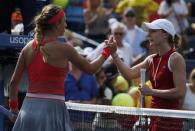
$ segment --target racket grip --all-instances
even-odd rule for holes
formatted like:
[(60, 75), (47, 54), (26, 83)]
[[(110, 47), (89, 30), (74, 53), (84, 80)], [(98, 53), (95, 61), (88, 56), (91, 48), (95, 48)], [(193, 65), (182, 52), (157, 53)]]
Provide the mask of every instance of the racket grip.
[[(141, 89), (145, 83), (146, 69), (142, 68), (143, 69), (140, 69), (141, 83)], [(143, 108), (145, 104), (145, 99), (144, 95), (141, 95), (140, 101), (141, 105), (141, 108)]]
[(145, 83), (146, 70), (145, 68), (141, 68), (143, 69), (140, 69), (141, 82), (141, 88)]

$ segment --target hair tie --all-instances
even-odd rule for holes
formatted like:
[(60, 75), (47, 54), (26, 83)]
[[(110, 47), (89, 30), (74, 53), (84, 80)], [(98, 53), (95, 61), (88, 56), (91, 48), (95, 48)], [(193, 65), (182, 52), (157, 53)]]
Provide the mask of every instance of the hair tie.
[(64, 17), (65, 14), (63, 10), (60, 10), (56, 15), (49, 19), (47, 23), (50, 24), (54, 24), (59, 21), (62, 17)]

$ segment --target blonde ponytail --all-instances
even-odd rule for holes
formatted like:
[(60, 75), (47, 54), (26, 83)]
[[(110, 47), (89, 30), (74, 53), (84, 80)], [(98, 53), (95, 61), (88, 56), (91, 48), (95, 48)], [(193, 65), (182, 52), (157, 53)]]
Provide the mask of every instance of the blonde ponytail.
[(64, 12), (63, 12), (61, 7), (54, 5), (50, 4), (50, 5), (45, 6), (42, 10), (40, 14), (36, 16), (34, 20), (35, 22), (36, 27), (35, 30), (37, 42), (37, 47), (43, 55), (43, 58), (44, 62), (47, 62), (49, 57), (49, 54), (45, 47), (41, 43), (44, 38), (44, 36), (46, 32), (50, 32), (57, 27), (56, 26), (56, 25), (59, 20), (64, 18)]
[(42, 46), (41, 45), (40, 50), (43, 55), (43, 59), (45, 63), (48, 61), (49, 55), (48, 51)]
[(41, 46), (42, 38), (42, 34), (40, 28), (37, 28), (40, 26), (37, 26), (36, 30), (35, 28), (36, 33), (37, 47), (41, 52), (43, 55), (43, 59), (45, 63), (48, 61), (49, 54), (46, 50), (42, 44)]

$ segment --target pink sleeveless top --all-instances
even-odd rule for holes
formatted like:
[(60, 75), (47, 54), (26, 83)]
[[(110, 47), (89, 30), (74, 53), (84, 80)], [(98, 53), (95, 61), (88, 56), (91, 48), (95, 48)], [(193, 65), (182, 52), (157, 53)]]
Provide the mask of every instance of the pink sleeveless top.
[[(48, 94), (60, 95), (64, 95), (64, 81), (68, 72), (68, 65), (66, 68), (62, 68), (56, 67), (47, 63), (44, 63), (42, 54), (39, 50), (31, 62), (27, 67), (27, 70), (29, 78), (29, 84), (28, 93)], [(32, 48), (36, 48), (37, 46), (36, 42), (34, 39), (32, 46)], [(46, 42), (42, 42), (43, 45), (47, 43)]]
[[(173, 74), (170, 70), (168, 66), (168, 62), (171, 55), (171, 54), (175, 52), (175, 49), (172, 49), (167, 52), (167, 53), (162, 56), (160, 56), (157, 54), (154, 56), (150, 62), (150, 78), (152, 85), (153, 88), (156, 89), (164, 90), (168, 89), (175, 88), (174, 85), (173, 78)], [(179, 109), (180, 107), (179, 103), (179, 99), (165, 99), (157, 97), (152, 97), (152, 108), (171, 109)]]

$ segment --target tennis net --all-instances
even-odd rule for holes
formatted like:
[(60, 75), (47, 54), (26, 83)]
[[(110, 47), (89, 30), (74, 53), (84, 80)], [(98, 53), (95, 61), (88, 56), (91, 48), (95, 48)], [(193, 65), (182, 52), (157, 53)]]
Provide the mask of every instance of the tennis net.
[(149, 131), (153, 130), (158, 131), (195, 131), (195, 111), (174, 110), (162, 109), (141, 108), (113, 106), (99, 105), (83, 104), (66, 102), (67, 107), (69, 112), (72, 125), (75, 131)]

